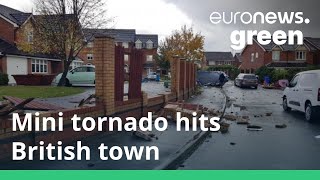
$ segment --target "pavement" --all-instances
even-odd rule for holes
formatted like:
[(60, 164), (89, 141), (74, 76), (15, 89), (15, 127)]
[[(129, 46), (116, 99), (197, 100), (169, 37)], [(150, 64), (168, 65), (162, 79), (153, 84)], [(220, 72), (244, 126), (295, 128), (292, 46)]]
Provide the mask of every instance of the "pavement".
[[(181, 170), (255, 170), (268, 170), (272, 169), (287, 170), (320, 170), (320, 139), (315, 137), (320, 134), (320, 123), (310, 124), (304, 120), (304, 114), (296, 111), (288, 113), (282, 110), (282, 90), (267, 90), (260, 87), (256, 90), (252, 89), (241, 89), (234, 86), (231, 81), (224, 86), (224, 90), (229, 100), (226, 111), (226, 115), (249, 116), (251, 124), (261, 126), (264, 131), (248, 131), (246, 125), (237, 125), (236, 122), (226, 121), (231, 124), (228, 134), (213, 133), (207, 139), (180, 167)], [(286, 124), (288, 128), (280, 129), (274, 128), (278, 125)]]
[[(79, 94), (68, 96), (63, 97), (49, 98), (37, 99), (38, 101), (47, 103), (55, 105), (66, 108), (72, 108), (77, 107), (81, 100), (86, 98), (93, 94), (95, 94), (95, 87), (82, 87), (80, 88), (84, 88), (85, 92)], [(154, 97), (160, 94), (163, 94), (170, 93), (170, 89), (165, 88), (163, 84), (163, 82), (157, 82), (152, 81), (148, 82), (142, 83), (142, 91), (146, 92), (150, 98)], [(128, 88), (129, 86), (127, 82), (125, 85), (124, 83), (124, 93), (128, 93)]]

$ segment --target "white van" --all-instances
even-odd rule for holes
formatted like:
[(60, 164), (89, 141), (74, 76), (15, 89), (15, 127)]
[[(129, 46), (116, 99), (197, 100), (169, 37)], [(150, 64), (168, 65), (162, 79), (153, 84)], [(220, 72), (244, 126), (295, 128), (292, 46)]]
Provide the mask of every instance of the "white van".
[(320, 111), (320, 70), (316, 70), (312, 71), (308, 71), (302, 72), (297, 74), (290, 83), (288, 87), (284, 90), (283, 99), (283, 109), (286, 111), (290, 111), (291, 109), (295, 109), (302, 112), (305, 112), (305, 116), (306, 120), (310, 122), (314, 120), (319, 117)]

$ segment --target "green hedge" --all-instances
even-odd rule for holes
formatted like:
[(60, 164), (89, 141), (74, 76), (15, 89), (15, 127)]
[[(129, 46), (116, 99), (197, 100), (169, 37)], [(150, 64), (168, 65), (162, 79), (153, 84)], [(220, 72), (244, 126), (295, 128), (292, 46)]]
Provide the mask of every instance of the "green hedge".
[(9, 79), (8, 80), (8, 75), (6, 74), (1, 74), (0, 72), (0, 85), (8, 85)]
[(288, 79), (290, 82), (292, 79), (297, 73), (310, 70), (320, 69), (320, 67), (316, 66), (310, 66), (306, 68), (292, 68), (282, 69), (268, 68), (264, 66), (256, 70), (256, 75), (258, 75), (261, 82), (263, 82), (265, 76), (269, 76), (271, 78), (271, 82), (276, 82), (279, 80), (284, 79)]

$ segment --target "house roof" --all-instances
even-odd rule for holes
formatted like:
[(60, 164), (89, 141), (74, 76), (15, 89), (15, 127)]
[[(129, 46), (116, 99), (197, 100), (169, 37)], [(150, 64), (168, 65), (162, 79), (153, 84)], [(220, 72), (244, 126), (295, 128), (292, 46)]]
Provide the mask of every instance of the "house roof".
[(84, 29), (83, 31), (87, 40), (90, 41), (92, 41), (94, 36), (99, 35), (104, 35), (109, 36), (115, 38), (115, 41), (118, 42), (129, 42), (133, 43), (139, 40), (142, 42), (142, 47), (146, 47), (146, 45), (147, 41), (151, 40), (154, 44), (154, 47), (157, 48), (158, 46), (158, 35), (146, 34), (136, 34), (136, 30), (134, 29)]
[(29, 13), (25, 13), (11, 8), (0, 4), (0, 14), (13, 23), (14, 23), (20, 26), (21, 25), (33, 14)]
[[(299, 46), (296, 42), (294, 45), (289, 45), (287, 40), (287, 42), (283, 45), (280, 45), (280, 48), (284, 51), (295, 51), (300, 45)], [(268, 45), (264, 45), (260, 44), (257, 40), (257, 36), (254, 36), (254, 40), (265, 50), (268, 51), (272, 51), (275, 46), (279, 46), (277, 45), (272, 41)], [(305, 41), (304, 40), (304, 45), (309, 49), (312, 51), (316, 50), (311, 44)]]
[(99, 35), (104, 35), (109, 36), (115, 38), (115, 41), (120, 42), (134, 42), (135, 38), (135, 33), (136, 33), (134, 29), (83, 29), (83, 31), (85, 35), (87, 41), (92, 41), (94, 36)]
[(150, 39), (153, 43), (153, 45), (156, 49), (158, 46), (158, 35), (146, 34), (136, 34), (135, 39), (135, 41), (139, 40), (143, 43), (143, 47), (146, 47), (146, 44)]
[(305, 37), (306, 40), (318, 49), (320, 49), (320, 38)]
[(207, 61), (234, 61), (234, 60), (233, 56), (231, 52), (205, 52), (204, 55), (205, 53), (205, 57)]
[(20, 56), (31, 57), (38, 58), (53, 59), (58, 60), (58, 58), (52, 55), (47, 54), (35, 53), (30, 53), (24, 52), (20, 50), (15, 46), (11, 44), (0, 38), (0, 52), (5, 55), (11, 55)]

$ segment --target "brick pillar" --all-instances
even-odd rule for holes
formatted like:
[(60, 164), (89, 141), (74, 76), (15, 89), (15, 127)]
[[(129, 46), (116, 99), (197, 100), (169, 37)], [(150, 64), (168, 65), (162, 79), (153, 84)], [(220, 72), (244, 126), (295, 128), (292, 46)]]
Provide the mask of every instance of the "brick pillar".
[(98, 98), (98, 103), (101, 103), (105, 108), (105, 115), (111, 115), (115, 113), (115, 81), (114, 83), (115, 75), (115, 46), (114, 39), (109, 37), (103, 36), (96, 36), (94, 42), (94, 52), (96, 72), (96, 94)]
[(187, 80), (186, 75), (187, 71), (186, 64), (186, 59), (180, 59), (181, 63), (180, 61), (181, 65), (180, 63), (180, 96), (182, 97), (178, 97), (181, 99), (179, 100), (183, 100), (187, 99), (186, 96), (186, 78)]
[(142, 116), (147, 116), (148, 114), (148, 94), (146, 92), (142, 91)]
[(192, 61), (188, 61), (188, 67), (187, 65), (188, 69), (188, 75), (187, 73), (188, 79), (187, 85), (188, 89), (188, 97), (190, 97), (192, 93), (192, 86), (191, 84), (193, 71), (192, 73), (192, 63), (193, 65)]
[(197, 65), (198, 64), (194, 63), (193, 68), (194, 76), (193, 74), (193, 78), (194, 82), (193, 80), (193, 84), (194, 90), (196, 88), (196, 84), (197, 74)]
[(171, 61), (170, 65), (171, 63), (171, 92), (176, 94), (177, 98), (180, 96), (179, 88), (180, 86), (179, 87), (180, 81), (180, 58), (177, 56), (173, 56), (175, 57), (172, 57)]

